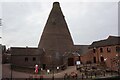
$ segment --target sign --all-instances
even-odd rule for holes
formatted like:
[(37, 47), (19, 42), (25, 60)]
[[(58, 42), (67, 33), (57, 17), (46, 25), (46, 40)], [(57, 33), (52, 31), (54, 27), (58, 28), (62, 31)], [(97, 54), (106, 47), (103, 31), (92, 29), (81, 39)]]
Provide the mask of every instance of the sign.
[(80, 61), (76, 61), (76, 65), (80, 65), (81, 64)]
[(59, 68), (60, 67), (57, 67), (57, 71)]
[(50, 70), (48, 68), (47, 71), (48, 75), (50, 72)]

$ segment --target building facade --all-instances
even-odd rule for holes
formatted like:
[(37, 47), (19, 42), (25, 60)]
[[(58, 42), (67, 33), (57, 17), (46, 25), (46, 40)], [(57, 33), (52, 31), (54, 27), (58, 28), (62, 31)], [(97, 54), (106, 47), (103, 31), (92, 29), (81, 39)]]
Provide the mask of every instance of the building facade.
[(33, 48), (27, 47), (20, 47), (22, 48), (18, 47), (11, 47), (10, 50), (11, 57), (11, 61), (12, 65), (17, 66), (26, 67), (30, 68), (34, 68), (36, 64), (40, 66), (40, 62), (41, 64), (40, 59), (42, 54), (44, 54), (44, 51), (41, 49), (35, 48), (31, 47)]
[(120, 37), (112, 36), (110, 36), (106, 39), (102, 40), (93, 42), (89, 47), (89, 52), (86, 54), (82, 56), (82, 61), (88, 60), (89, 62), (97, 64), (95, 63), (100, 64), (102, 65), (103, 64), (108, 68), (114, 70), (116, 70), (116, 72), (119, 68), (119, 62), (120, 56), (119, 58), (120, 48)]

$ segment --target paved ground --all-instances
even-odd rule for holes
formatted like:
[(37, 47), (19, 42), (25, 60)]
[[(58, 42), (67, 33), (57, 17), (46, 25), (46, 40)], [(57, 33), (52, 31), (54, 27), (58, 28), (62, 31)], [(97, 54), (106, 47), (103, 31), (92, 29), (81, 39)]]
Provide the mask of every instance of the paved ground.
[[(11, 78), (11, 76), (14, 78), (29, 78), (31, 76), (37, 76), (32, 74), (20, 72), (14, 71), (11, 72), (10, 67), (10, 65), (8, 64), (4, 64), (3, 67), (3, 78)], [(72, 67), (67, 67), (69, 68), (64, 71), (61, 71), (57, 73), (54, 74), (54, 77), (57, 78), (63, 78), (64, 74), (67, 72), (69, 74), (74, 71), (78, 72), (76, 71), (76, 67), (74, 66), (70, 66)], [(52, 78), (53, 74), (52, 73), (50, 74), (45, 74), (43, 75), (45, 79), (46, 78)], [(41, 75), (36, 75), (39, 76)], [(12, 75), (10, 74), (12, 73)]]
[[(3, 69), (2, 68), (3, 72), (2, 70), (3, 78), (11, 78), (11, 75), (12, 77), (13, 78), (30, 78), (30, 76), (33, 77), (40, 77), (40, 75), (35, 75), (33, 74), (20, 72), (14, 71), (11, 72), (11, 68), (9, 64), (6, 64), (2, 65)], [(78, 73), (78, 78), (81, 78), (81, 73), (80, 72), (76, 70), (76, 66), (71, 66), (66, 69), (67, 70), (61, 71), (59, 72), (54, 74), (54, 78), (63, 78), (65, 73), (68, 73), (69, 74), (74, 71), (74, 72)], [(52, 73), (50, 74), (46, 74), (46, 73), (42, 76), (45, 78), (52, 78), (53, 74)], [(110, 75), (106, 75), (105, 77), (109, 77), (112, 75), (108, 74)], [(98, 76), (96, 77), (100, 77), (102, 76)], [(93, 78), (95, 78), (94, 75)], [(115, 76), (114, 74), (113, 76)], [(12, 72), (12, 75), (11, 74)]]

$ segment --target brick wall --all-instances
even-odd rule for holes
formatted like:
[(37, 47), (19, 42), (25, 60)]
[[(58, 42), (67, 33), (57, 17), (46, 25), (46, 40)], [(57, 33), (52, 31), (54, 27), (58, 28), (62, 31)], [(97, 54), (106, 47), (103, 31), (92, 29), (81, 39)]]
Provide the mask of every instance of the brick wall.
[(117, 70), (118, 68), (118, 63), (119, 59), (118, 61), (119, 58), (118, 57), (119, 55), (117, 51), (116, 52), (116, 47), (120, 47), (120, 45), (115, 45), (111, 46), (106, 46), (102, 47), (94, 48), (89, 49), (89, 52), (88, 53), (81, 56), (81, 60), (83, 63), (87, 63), (87, 61), (92, 61), (90, 62), (94, 63), (94, 56), (96, 59), (96, 63), (100, 63), (105, 62), (106, 66), (111, 69), (113, 70)]

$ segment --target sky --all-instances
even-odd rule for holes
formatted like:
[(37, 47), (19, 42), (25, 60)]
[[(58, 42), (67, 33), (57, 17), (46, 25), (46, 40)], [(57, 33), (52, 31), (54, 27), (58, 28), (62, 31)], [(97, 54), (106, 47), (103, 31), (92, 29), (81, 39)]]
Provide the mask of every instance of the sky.
[(2, 27), (0, 27), (0, 30), (2, 30), (0, 34), (1, 37), (2, 35), (2, 40), (1, 42), (8, 47), (19, 46), (26, 46), (37, 47), (42, 33), (52, 7), (53, 2), (58, 1), (60, 2), (60, 5), (69, 29), (73, 40), (75, 45), (89, 45), (94, 41), (96, 41), (108, 38), (109, 35), (117, 36), (118, 34), (118, 1), (120, 0), (83, 0), (75, 0), (77, 1), (71, 0), (43, 0), (45, 1), (37, 0), (8, 0), (1, 0), (0, 5), (0, 16), (2, 19)]

